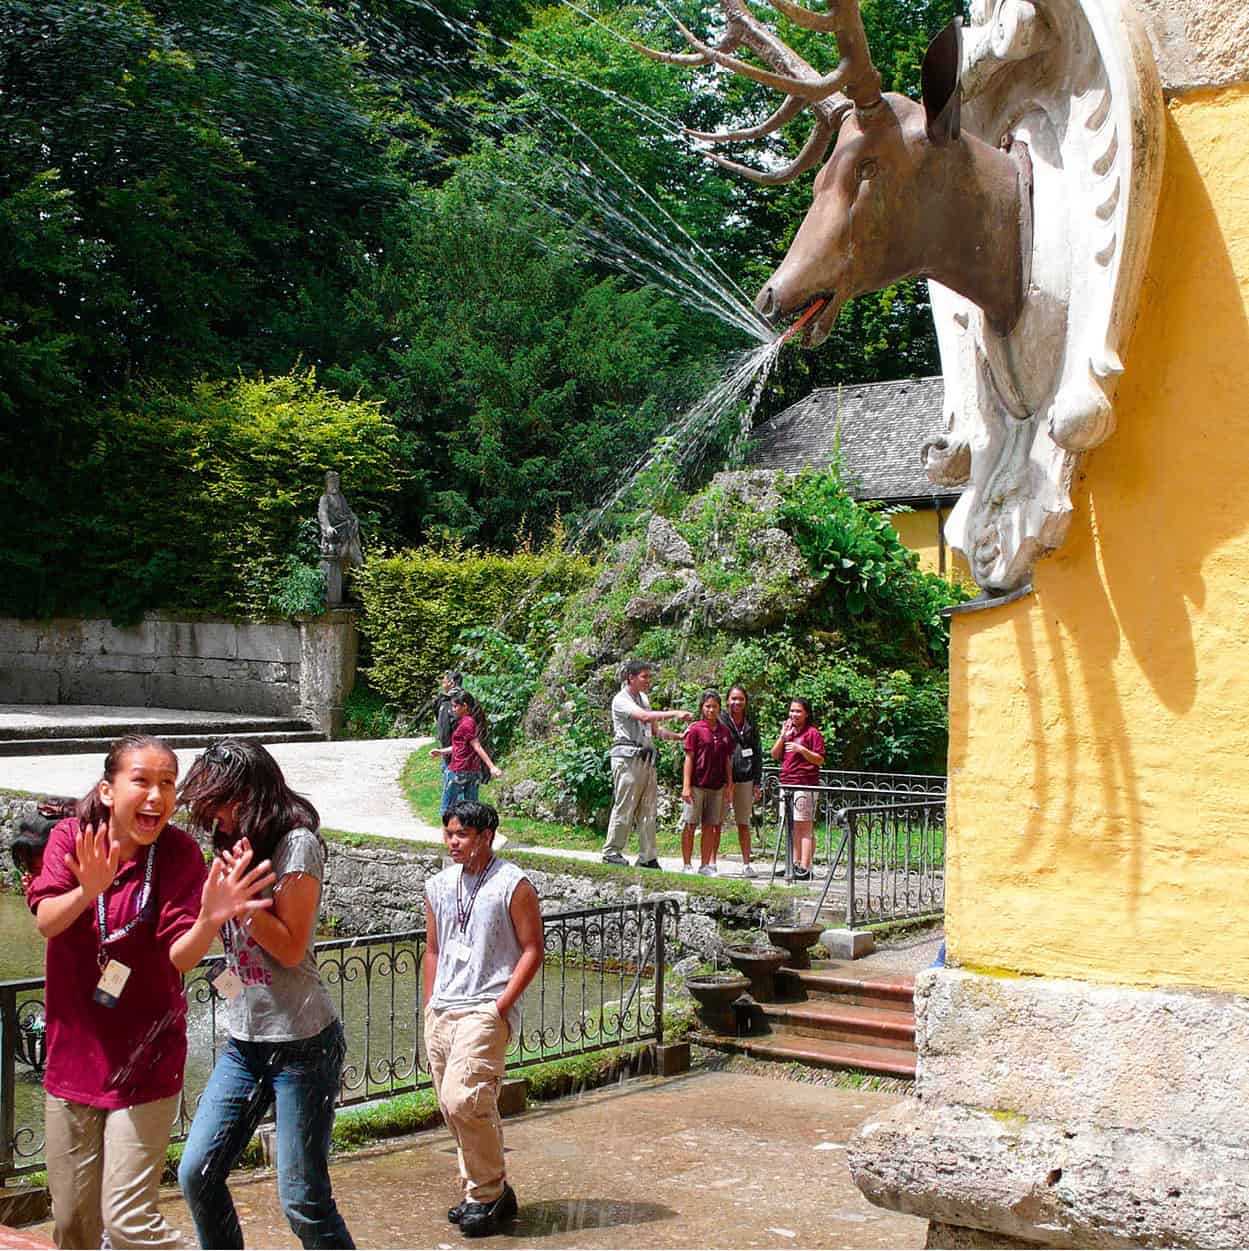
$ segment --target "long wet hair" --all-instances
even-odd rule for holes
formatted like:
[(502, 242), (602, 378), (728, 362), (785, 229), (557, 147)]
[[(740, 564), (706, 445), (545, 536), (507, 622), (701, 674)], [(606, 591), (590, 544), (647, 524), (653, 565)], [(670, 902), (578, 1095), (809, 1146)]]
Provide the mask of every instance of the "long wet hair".
[(196, 826), (209, 831), (220, 808), (239, 803), (233, 832), (214, 831), (214, 851), (233, 846), (241, 837), (249, 840), (256, 862), (271, 857), (279, 841), (292, 829), (305, 828), (319, 835), (320, 817), (311, 803), (288, 786), (278, 763), (262, 744), (246, 739), (224, 738), (211, 745), (192, 765), (178, 794), (179, 805), (189, 811)]
[(102, 782), (107, 781), (111, 784), (116, 775), (123, 767), (126, 759), (131, 753), (149, 749), (160, 751), (167, 755), (172, 762), (176, 773), (178, 761), (175, 752), (164, 740), (154, 736), (136, 733), (123, 736), (113, 741), (105, 758), (102, 776), (89, 793), (77, 802), (75, 811), (82, 831), (89, 826), (97, 828), (110, 820), (110, 809), (104, 802), (100, 792)]

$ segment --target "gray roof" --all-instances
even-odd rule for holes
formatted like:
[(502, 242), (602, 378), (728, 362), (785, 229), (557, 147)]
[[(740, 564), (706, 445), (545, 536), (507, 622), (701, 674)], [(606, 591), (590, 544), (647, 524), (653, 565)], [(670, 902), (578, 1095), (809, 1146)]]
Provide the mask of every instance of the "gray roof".
[(864, 500), (909, 501), (957, 499), (959, 490), (935, 486), (928, 479), (919, 458), (923, 444), (943, 432), (943, 379), (938, 376), (909, 380), (820, 388), (753, 430), (746, 458), (749, 466), (798, 473), (803, 467), (824, 468), (830, 464), (838, 431), (844, 474), (855, 498)]

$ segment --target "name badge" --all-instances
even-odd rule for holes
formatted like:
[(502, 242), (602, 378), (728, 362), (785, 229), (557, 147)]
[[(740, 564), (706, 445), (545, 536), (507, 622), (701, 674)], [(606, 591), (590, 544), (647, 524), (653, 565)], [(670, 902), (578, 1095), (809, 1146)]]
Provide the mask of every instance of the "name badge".
[(93, 994), (94, 1001), (109, 1008), (116, 1006), (127, 982), (131, 972), (129, 967), (114, 959), (110, 959), (105, 966)]
[(753, 756), (753, 749), (749, 748), (741, 748), (741, 755), (744, 760), (750, 760)]
[(235, 999), (244, 991), (244, 986), (241, 980), (233, 970), (228, 968), (211, 981), (213, 986), (224, 999), (231, 1000)]
[(453, 939), (450, 945), (450, 952), (453, 960), (457, 962), (467, 961), (472, 953), (472, 948), (466, 943), (458, 939)]

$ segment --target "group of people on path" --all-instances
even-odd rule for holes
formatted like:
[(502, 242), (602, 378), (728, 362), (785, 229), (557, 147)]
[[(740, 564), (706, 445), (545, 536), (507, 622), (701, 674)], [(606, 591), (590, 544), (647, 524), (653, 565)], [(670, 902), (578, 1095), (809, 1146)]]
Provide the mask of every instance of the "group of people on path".
[[(270, 1108), (275, 1114), (278, 1193), (291, 1228), (304, 1247), (350, 1248), (355, 1245), (332, 1193), (328, 1156), (346, 1047), (343, 1023), (316, 966), (315, 939), (327, 852), (314, 806), (290, 789), (270, 752), (252, 740), (222, 739), (197, 758), (179, 788), (177, 755), (161, 739), (135, 733), (111, 744), (100, 780), (82, 800), (28, 819), (15, 842), (14, 859), (24, 876), (27, 901), (46, 944), (46, 1056), (44, 1072), (47, 1176), (58, 1248), (162, 1248), (188, 1245), (156, 1205), (183, 1086), (187, 1055), (187, 1001), (183, 980), (220, 938), (225, 965), (211, 983), (223, 1004), (228, 1037), (197, 1104), (177, 1176), (203, 1248), (243, 1247), (242, 1227), (227, 1184), (230, 1173)], [(506, 1182), (497, 1099), (507, 1045), (518, 1024), (518, 1001), (542, 960), (542, 922), (536, 893), (519, 869), (492, 855), (499, 815), (488, 805), (461, 799), (444, 816), (444, 837), (452, 865), (427, 881), (424, 1039), (436, 1093), (459, 1150), (462, 1195), (447, 1216), (468, 1238), (491, 1234), (517, 1212), (515, 1196)], [(180, 808), (208, 848), (171, 821)]]
[[(653, 668), (647, 661), (633, 660), (624, 666), (621, 687), (611, 702), (613, 801), (602, 857), (604, 863), (623, 866), (629, 833), (636, 830), (638, 846), (637, 868), (660, 869), (657, 847), (657, 739), (682, 742), (682, 870), (691, 873), (695, 831), (699, 832), (699, 875), (716, 876), (722, 826), (731, 811), (736, 824), (745, 877), (753, 877), (750, 816), (762, 796), (763, 751), (759, 731), (749, 715), (749, 695), (739, 683), (730, 688), (726, 710), (719, 692), (706, 689), (700, 698), (698, 719), (683, 709), (652, 710), (649, 699)], [(780, 782), (792, 799), (796, 878), (811, 877), (815, 796), (809, 788), (818, 786), (826, 748), (806, 698), (794, 698), (769, 755), (781, 763)], [(668, 728), (667, 722), (688, 723), (683, 735)]]

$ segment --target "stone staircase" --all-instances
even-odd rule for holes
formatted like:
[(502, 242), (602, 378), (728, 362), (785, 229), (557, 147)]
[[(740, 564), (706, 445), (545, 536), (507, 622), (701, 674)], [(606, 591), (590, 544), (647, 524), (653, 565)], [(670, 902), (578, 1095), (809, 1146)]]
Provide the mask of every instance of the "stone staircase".
[(911, 1080), (916, 1076), (915, 1025), (913, 1010), (914, 976), (903, 974), (858, 975), (847, 962), (821, 962), (818, 967), (807, 970), (784, 967), (775, 975), (775, 998), (766, 1002), (753, 1002), (737, 1011), (738, 1034), (730, 1035), (703, 1030), (690, 1035), (695, 1043), (770, 1061), (790, 1062), (830, 1069), (852, 1069)]
[(160, 737), (176, 750), (205, 747), (220, 737), (228, 736), (270, 744), (296, 742), (326, 741), (326, 735), (306, 720), (287, 717), (242, 717), (234, 715), (218, 720), (200, 716), (193, 721), (152, 719), (120, 721), (94, 720), (50, 726), (33, 726), (0, 735), (0, 756), (64, 755), (90, 753), (104, 754), (113, 740), (124, 734), (136, 731)]

